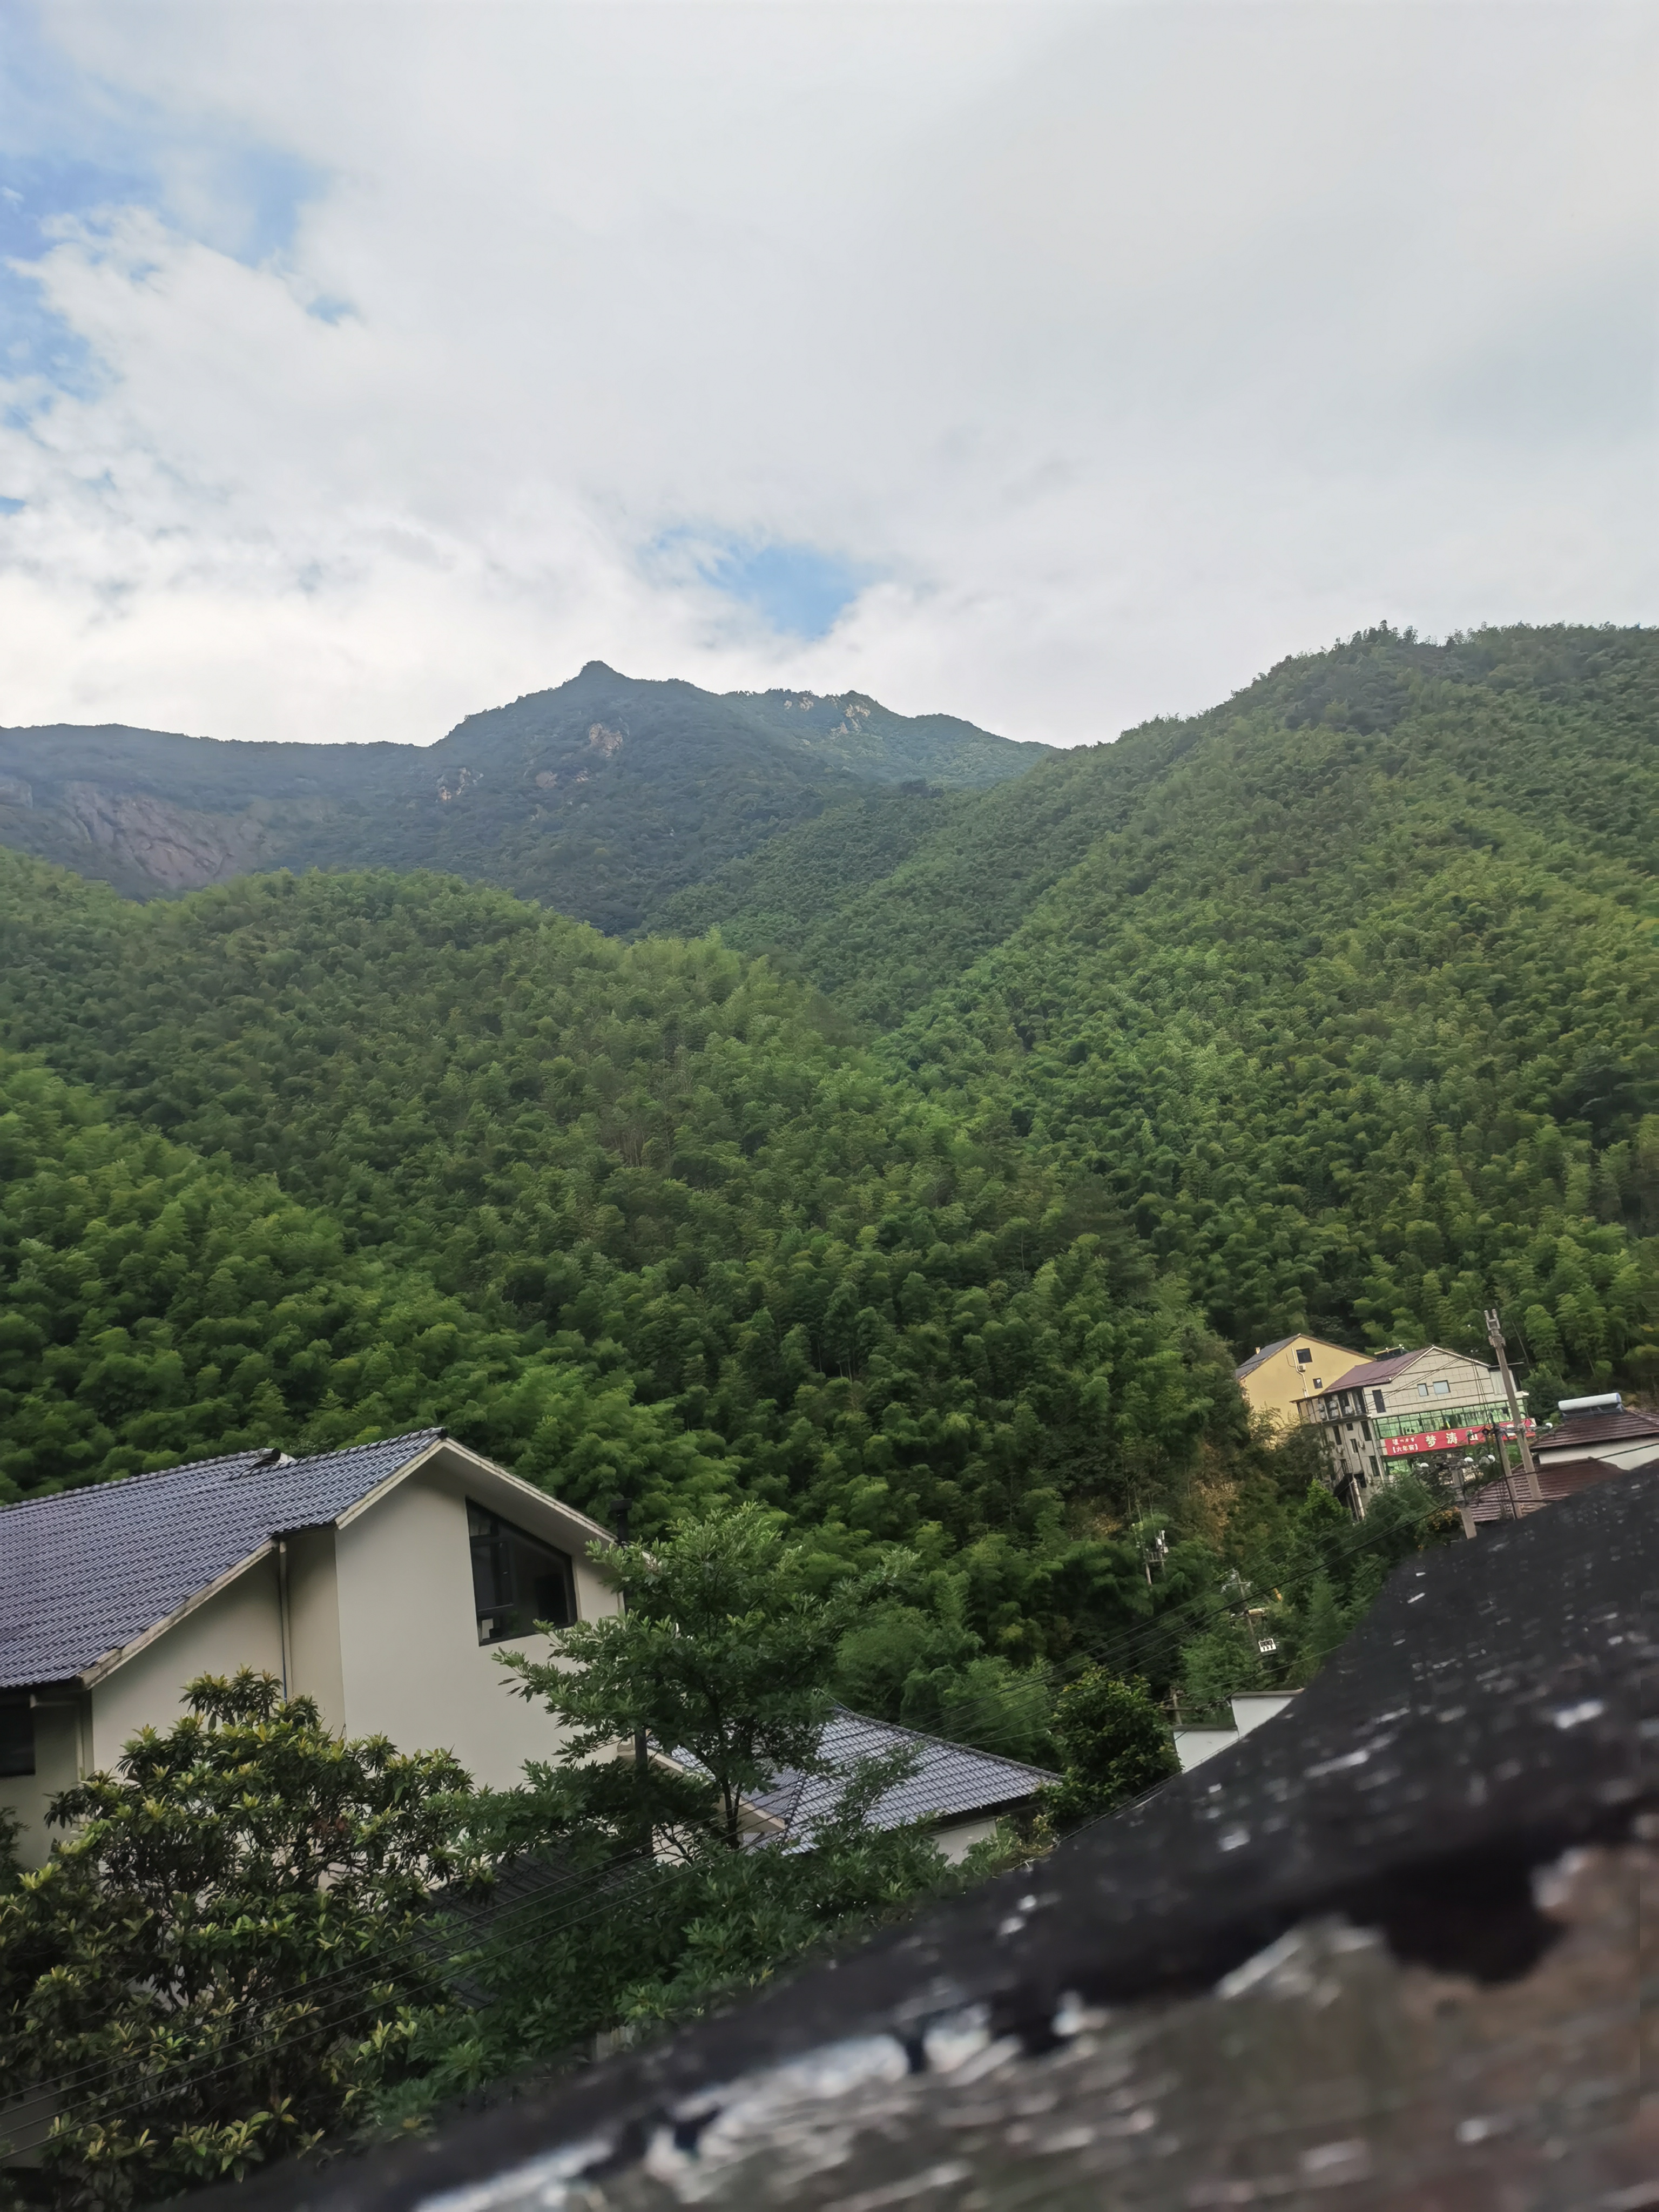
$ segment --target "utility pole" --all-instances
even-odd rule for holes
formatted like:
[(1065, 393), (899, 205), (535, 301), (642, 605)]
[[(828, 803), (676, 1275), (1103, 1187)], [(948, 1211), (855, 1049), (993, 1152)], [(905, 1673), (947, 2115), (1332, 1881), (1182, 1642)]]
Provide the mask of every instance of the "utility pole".
[[(1495, 1352), (1517, 1442), (1524, 1493), (1531, 1503), (1542, 1504), (1542, 1495), (1522, 1412), (1507, 1359), (1505, 1340), (1498, 1310), (1487, 1310), (1485, 1314), (1488, 1339)], [(1500, 1462), (1508, 1478), (1508, 1465), (1500, 1430), (1498, 1439)]]

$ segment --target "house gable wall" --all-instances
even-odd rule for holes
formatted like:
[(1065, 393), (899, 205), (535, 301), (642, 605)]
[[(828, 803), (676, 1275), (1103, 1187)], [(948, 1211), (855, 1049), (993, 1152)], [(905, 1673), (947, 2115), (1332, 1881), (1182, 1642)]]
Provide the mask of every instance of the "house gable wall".
[(346, 1723), (334, 1528), (329, 1526), (298, 1531), (284, 1539), (286, 1576), (289, 1694), (313, 1698), (325, 1727), (343, 1731)]
[(91, 1690), (91, 1767), (112, 1771), (126, 1742), (147, 1725), (166, 1731), (182, 1717), (184, 1686), (203, 1674), (230, 1676), (244, 1667), (282, 1678), (283, 1658), (276, 1559), (269, 1553), (126, 1660)]
[[(1239, 1379), (1239, 1385), (1253, 1413), (1273, 1421), (1277, 1426), (1294, 1428), (1297, 1420), (1297, 1403), (1316, 1387), (1331, 1388), (1344, 1372), (1364, 1363), (1370, 1355), (1304, 1334), (1295, 1337)], [(1298, 1351), (1310, 1352), (1312, 1358), (1305, 1362), (1297, 1359)]]
[[(384, 1733), (403, 1750), (448, 1749), (481, 1784), (505, 1788), (520, 1782), (526, 1760), (551, 1759), (563, 1738), (544, 1709), (512, 1695), (512, 1680), (496, 1662), (496, 1654), (518, 1648), (545, 1654), (544, 1638), (480, 1646), (472, 1593), (465, 1470), (438, 1455), (338, 1530), (336, 1540), (340, 1660), (347, 1727), (353, 1735)], [(615, 1609), (615, 1597), (578, 1559), (578, 1605), (585, 1617)], [(528, 1526), (535, 1500), (516, 1516)]]

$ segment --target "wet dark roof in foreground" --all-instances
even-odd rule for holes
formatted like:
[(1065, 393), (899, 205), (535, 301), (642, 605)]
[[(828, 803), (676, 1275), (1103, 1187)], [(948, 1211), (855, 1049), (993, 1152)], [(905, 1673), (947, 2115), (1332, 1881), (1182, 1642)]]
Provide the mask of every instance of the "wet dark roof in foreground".
[(301, 1460), (285, 1460), (274, 1449), (251, 1451), (30, 1500), (0, 1510), (0, 1689), (65, 1680), (139, 1637), (254, 1553), (275, 1534), (331, 1522), (443, 1434), (430, 1429)]
[[(399, 2212), (454, 2190), (481, 2207), (528, 2204), (558, 2158), (606, 2175), (595, 2203), (645, 2204), (644, 2150), (681, 2120), (734, 2104), (764, 2070), (885, 2039), (909, 2050), (928, 2022), (981, 2007), (988, 2033), (1050, 2050), (1066, 2005), (1116, 2006), (1210, 1989), (1291, 1929), (1324, 1926), (1332, 1914), (1382, 1935), (1390, 1957), (1477, 1984), (1525, 1987), (1555, 1933), (1540, 1912), (1533, 1876), (1576, 1845), (1616, 1845), (1653, 1801), (1651, 1680), (1659, 1659), (1659, 1471), (1627, 1473), (1536, 1515), (1403, 1563), (1366, 1620), (1285, 1712), (1143, 1802), (1072, 1838), (1037, 1866), (998, 1878), (837, 1960), (647, 2050), (617, 2057), (414, 2145), (317, 2173), (277, 2172), (244, 2186), (235, 2203)], [(1039, 2104), (1024, 2106), (1026, 2150), (979, 2202), (1042, 2203)], [(1645, 2197), (1570, 2193), (1571, 2171), (1555, 2192), (1511, 2191), (1505, 2203), (1637, 2204)], [(1328, 2136), (1364, 2133), (1346, 2112), (1319, 2115)], [(1119, 2201), (1100, 2176), (1066, 2203)], [(1626, 2005), (1635, 2016), (1634, 1954), (1626, 1928)], [(981, 2179), (964, 2135), (952, 2173)], [(1255, 2190), (1176, 2203), (1257, 2201)], [(516, 2168), (526, 2190), (488, 2185)], [(1495, 2203), (1491, 2191), (1435, 2199)], [(1423, 2200), (1361, 2192), (1367, 2205)], [(1164, 2204), (1152, 2187), (1122, 2202)], [(1184, 2124), (1206, 2127), (1197, 2102)]]

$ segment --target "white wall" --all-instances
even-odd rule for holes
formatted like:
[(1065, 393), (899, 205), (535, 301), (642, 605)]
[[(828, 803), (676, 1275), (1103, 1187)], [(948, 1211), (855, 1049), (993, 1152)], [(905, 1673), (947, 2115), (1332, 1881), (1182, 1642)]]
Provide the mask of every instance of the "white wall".
[(975, 1845), (994, 1835), (997, 1825), (995, 1815), (969, 1819), (952, 1824), (942, 1825), (933, 1832), (932, 1840), (945, 1861), (951, 1865), (960, 1864)]
[(113, 1771), (125, 1742), (147, 1724), (166, 1732), (183, 1716), (183, 1686), (203, 1673), (229, 1676), (246, 1667), (281, 1677), (283, 1662), (275, 1558), (268, 1554), (115, 1670), (92, 1690), (91, 1767)]
[[(355, 1736), (382, 1732), (403, 1751), (440, 1748), (453, 1751), (478, 1783), (505, 1788), (520, 1782), (526, 1760), (552, 1759), (563, 1736), (544, 1709), (511, 1694), (513, 1678), (495, 1661), (496, 1653), (520, 1649), (544, 1656), (546, 1639), (536, 1636), (483, 1647), (477, 1643), (464, 1474), (446, 1468), (441, 1458), (423, 1467), (337, 1534), (336, 1552), (341, 1663), (347, 1729)], [(614, 1610), (615, 1598), (579, 1559), (577, 1601), (583, 1616)], [(487, 1500), (528, 1526), (531, 1516)]]
[(324, 1726), (333, 1730), (343, 1730), (346, 1720), (336, 1565), (336, 1535), (332, 1526), (299, 1531), (284, 1540), (288, 1606), (288, 1685), (290, 1696), (309, 1696), (316, 1701)]

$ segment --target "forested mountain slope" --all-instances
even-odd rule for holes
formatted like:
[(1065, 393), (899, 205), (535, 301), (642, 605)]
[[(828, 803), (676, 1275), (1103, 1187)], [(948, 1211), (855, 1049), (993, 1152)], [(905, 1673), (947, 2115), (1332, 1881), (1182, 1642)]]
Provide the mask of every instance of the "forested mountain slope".
[(1539, 1367), (1579, 1375), (1656, 1373), (1653, 1236), (1659, 1228), (1659, 988), (1650, 854), (1659, 803), (1659, 637), (1650, 632), (1521, 630), (1429, 646), (1383, 631), (1282, 667), (1220, 709), (1049, 763), (1005, 790), (926, 808), (881, 798), (828, 813), (682, 897), (671, 911), (752, 948), (773, 940), (851, 1013), (893, 1030), (880, 1049), (893, 1071), (954, 1110), (1008, 1115), (1054, 1171), (1096, 1175), (1240, 1351), (1303, 1323), (1373, 1341), (1483, 1342), (1481, 1305), (1499, 1299)]
[(634, 682), (595, 662), (568, 684), (467, 719), (435, 746), (230, 743), (115, 726), (0, 731), (0, 843), (76, 867), (136, 896), (176, 890), (269, 867), (435, 866), (503, 884), (617, 933), (639, 928), (673, 892), (830, 803), (882, 785), (921, 781), (967, 788), (1020, 774), (1048, 749), (1000, 738), (947, 717), (903, 718), (861, 695), (708, 694), (688, 684)]
[(965, 1581), (973, 1621), (1027, 1656), (1152, 1605), (1133, 1547), (1090, 1535), (1160, 1480), (1182, 1486), (1206, 1450), (1243, 1448), (1225, 1352), (1167, 1290), (1097, 1187), (1066, 1188), (1000, 1121), (962, 1121), (886, 1081), (864, 1053), (823, 1035), (822, 1003), (771, 969), (711, 945), (622, 945), (501, 893), (423, 877), (261, 877), (138, 908), (58, 871), (0, 858), (3, 1038), (52, 1066), (13, 1068), (0, 1264), (2, 1471), (19, 1490), (159, 1462), (249, 1434), (327, 1443), (433, 1418), (594, 1510), (629, 1490), (647, 1526), (705, 1488), (734, 1485), (779, 1504), (813, 1530), (829, 1560), (899, 1536)]
[[(267, 873), (144, 904), (31, 858), (0, 850), (0, 1476), (9, 1495), (261, 1441), (318, 1447), (435, 1420), (596, 1512), (628, 1494), (646, 1531), (696, 1498), (738, 1490), (772, 1501), (810, 1533), (825, 1575), (894, 1540), (920, 1555), (915, 1602), (884, 1614), (848, 1664), (872, 1705), (973, 1734), (981, 1705), (1025, 1727), (1007, 1665), (1102, 1653), (1205, 1697), (1260, 1665), (1252, 1640), (1204, 1626), (1237, 1569), (1288, 1594), (1276, 1630), (1289, 1668), (1364, 1602), (1382, 1554), (1347, 1557), (1313, 1504), (1290, 1509), (1308, 1470), (1250, 1442), (1229, 1370), (1235, 1353), (1305, 1320), (1335, 1334), (1479, 1344), (1481, 1304), (1501, 1303), (1544, 1406), (1552, 1379), (1651, 1378), (1659, 1127), (1654, 1110), (1656, 957), (1646, 848), (1654, 799), (1655, 640), (1644, 632), (1513, 632), (1431, 648), (1385, 633), (1282, 668), (1215, 713), (1048, 763), (991, 792), (842, 788), (696, 896), (736, 942), (617, 939), (496, 889), (425, 872)], [(449, 754), (458, 794), (471, 760), (529, 775), (543, 739), (509, 715)], [(1141, 1524), (1175, 1540), (1150, 1579)], [(605, 723), (584, 694), (577, 758)], [(1421, 1499), (1387, 1540), (1414, 1542)]]
[(932, 781), (953, 788), (988, 787), (1017, 776), (1054, 752), (1048, 745), (994, 736), (957, 717), (942, 714), (902, 717), (865, 694), (817, 695), (776, 690), (766, 692), (724, 694), (726, 702), (771, 734), (866, 781), (882, 785), (914, 781)]

